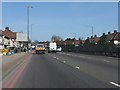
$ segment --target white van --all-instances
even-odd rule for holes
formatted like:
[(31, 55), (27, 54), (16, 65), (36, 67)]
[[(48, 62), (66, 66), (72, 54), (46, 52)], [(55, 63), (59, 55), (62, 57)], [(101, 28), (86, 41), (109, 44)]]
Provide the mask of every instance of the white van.
[(56, 52), (57, 50), (57, 44), (54, 42), (50, 42), (49, 44), (49, 48), (48, 52)]

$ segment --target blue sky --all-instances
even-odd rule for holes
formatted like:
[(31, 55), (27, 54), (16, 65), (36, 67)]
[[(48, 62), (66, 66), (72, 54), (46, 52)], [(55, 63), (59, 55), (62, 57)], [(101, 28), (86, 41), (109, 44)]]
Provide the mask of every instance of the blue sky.
[(39, 40), (41, 41), (46, 40), (50, 40), (51, 36), (54, 35), (58, 35), (65, 39), (69, 37), (71, 38), (74, 37), (74, 33), (76, 33), (76, 37), (82, 37), (85, 39), (89, 36), (91, 36), (92, 26), (94, 27), (94, 34), (96, 34), (98, 36), (102, 35), (102, 33), (112, 32), (116, 29), (118, 28), (118, 3), (116, 2), (78, 2), (32, 2), (7, 2), (3, 2), (2, 5), (2, 29), (3, 29), (7, 26), (9, 26), (12, 31), (20, 32), (21, 31), (26, 32), (27, 30), (27, 18), (26, 20), (27, 12), (27, 6), (32, 6), (35, 8), (30, 9), (30, 24), (34, 24), (32, 26), (32, 39), (35, 40)]

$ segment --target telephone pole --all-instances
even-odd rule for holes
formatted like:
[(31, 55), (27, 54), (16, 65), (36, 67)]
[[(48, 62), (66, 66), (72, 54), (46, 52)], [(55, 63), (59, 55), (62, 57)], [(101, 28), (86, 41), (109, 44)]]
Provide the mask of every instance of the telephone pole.
[(92, 38), (93, 36), (93, 25), (92, 27)]
[(31, 24), (31, 43), (32, 41), (32, 30), (33, 24)]
[(28, 6), (27, 9), (27, 32), (28, 44), (28, 49), (29, 47), (29, 9), (34, 7), (30, 6)]

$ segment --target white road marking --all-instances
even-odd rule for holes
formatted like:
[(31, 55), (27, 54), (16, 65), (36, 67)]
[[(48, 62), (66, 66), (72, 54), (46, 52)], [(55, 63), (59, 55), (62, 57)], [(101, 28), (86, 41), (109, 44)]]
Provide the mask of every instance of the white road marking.
[(55, 58), (58, 59), (60, 58)]
[(109, 62), (111, 61), (105, 60), (103, 61), (108, 62)]
[(78, 56), (81, 57), (86, 57), (84, 56)]
[(66, 61), (63, 61), (63, 63), (66, 63)]
[(74, 67), (77, 69), (80, 69), (80, 67), (78, 66)]
[(58, 57), (52, 57), (56, 59)]
[(120, 85), (113, 82), (109, 82), (112, 84), (118, 87), (120, 87)]
[(109, 58), (114, 58), (112, 57), (106, 57)]

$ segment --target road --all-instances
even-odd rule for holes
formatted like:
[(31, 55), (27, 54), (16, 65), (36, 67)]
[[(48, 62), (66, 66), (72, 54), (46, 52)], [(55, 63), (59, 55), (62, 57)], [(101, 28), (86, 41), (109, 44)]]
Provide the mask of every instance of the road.
[(116, 88), (120, 87), (120, 86), (118, 83), (118, 60), (117, 58), (101, 56), (88, 55), (72, 53), (59, 52), (57, 53), (37, 54), (30, 54), (25, 57), (8, 75), (4, 78), (3, 83), (3, 88)]

